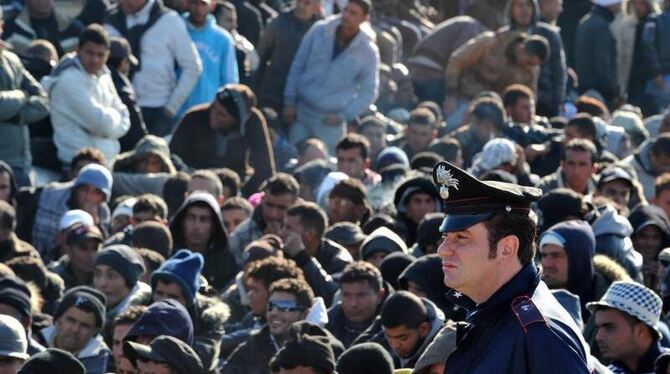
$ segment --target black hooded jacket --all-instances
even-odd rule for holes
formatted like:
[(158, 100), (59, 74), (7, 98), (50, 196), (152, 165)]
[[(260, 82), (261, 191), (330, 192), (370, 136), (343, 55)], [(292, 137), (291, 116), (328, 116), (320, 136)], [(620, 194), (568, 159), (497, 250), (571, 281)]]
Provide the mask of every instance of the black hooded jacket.
[(201, 254), (204, 256), (205, 262), (202, 274), (212, 286), (219, 290), (223, 290), (228, 283), (234, 280), (234, 278), (239, 269), (234, 257), (228, 248), (228, 239), (225, 231), (221, 214), (215, 199), (210, 195), (203, 193), (194, 193), (187, 197), (183, 204), (175, 214), (170, 224), (170, 228), (174, 242), (174, 249), (188, 248), (184, 236), (183, 223), (187, 209), (196, 204), (208, 207), (212, 211), (213, 225), (213, 231), (209, 240), (209, 246), (207, 252)]

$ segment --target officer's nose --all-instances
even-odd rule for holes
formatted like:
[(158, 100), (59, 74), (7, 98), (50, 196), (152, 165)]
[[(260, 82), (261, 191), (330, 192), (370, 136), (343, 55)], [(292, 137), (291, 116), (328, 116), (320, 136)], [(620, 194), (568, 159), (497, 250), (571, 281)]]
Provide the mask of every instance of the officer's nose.
[(437, 252), (439, 256), (443, 257), (447, 257), (452, 256), (454, 252), (453, 249), (453, 245), (450, 241), (448, 237), (445, 236), (444, 239), (438, 248)]

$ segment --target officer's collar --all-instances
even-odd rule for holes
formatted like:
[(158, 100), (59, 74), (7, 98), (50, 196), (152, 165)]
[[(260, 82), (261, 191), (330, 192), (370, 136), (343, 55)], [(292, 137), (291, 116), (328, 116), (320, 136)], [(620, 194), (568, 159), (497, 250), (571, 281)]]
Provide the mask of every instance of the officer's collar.
[(516, 297), (523, 295), (531, 297), (540, 281), (539, 273), (534, 263), (530, 262), (521, 269), (516, 275), (493, 294), (488, 300), (481, 304), (476, 305), (468, 310), (467, 322), (474, 323), (480, 322), (489, 315), (496, 312), (502, 308), (509, 308)]

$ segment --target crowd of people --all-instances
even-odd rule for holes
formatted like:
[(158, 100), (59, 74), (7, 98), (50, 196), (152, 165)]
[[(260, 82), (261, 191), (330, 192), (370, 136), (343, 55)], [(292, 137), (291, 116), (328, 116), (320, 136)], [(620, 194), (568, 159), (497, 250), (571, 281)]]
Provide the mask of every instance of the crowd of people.
[[(358, 374), (472, 372), (550, 372), (574, 364), (568, 372), (627, 373), (670, 373), (670, 0), (398, 0), (0, 0), (0, 373), (87, 373)], [(488, 260), (504, 261), (509, 238), (514, 237), (521, 266), (510, 284), (537, 278), (552, 291), (530, 301), (506, 300), (487, 281), (505, 276), (507, 269), (460, 251), (480, 245), (491, 249)], [(532, 341), (530, 324), (545, 320), (570, 353)], [(486, 202), (487, 192), (513, 203)], [(517, 318), (493, 318), (503, 308)], [(457, 276), (456, 267), (476, 264)]]

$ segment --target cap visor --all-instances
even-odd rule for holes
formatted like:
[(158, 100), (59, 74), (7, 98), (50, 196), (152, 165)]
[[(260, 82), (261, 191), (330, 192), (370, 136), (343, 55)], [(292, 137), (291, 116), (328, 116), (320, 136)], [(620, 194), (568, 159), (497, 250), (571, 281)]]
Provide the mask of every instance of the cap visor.
[(124, 353), (130, 360), (134, 362), (139, 359), (148, 360), (165, 363), (168, 361), (149, 346), (133, 342), (127, 341), (124, 347)]
[(494, 214), (486, 213), (488, 214), (464, 215), (447, 215), (444, 219), (439, 229), (439, 231), (443, 233), (461, 231), (466, 229), (469, 227), (486, 220), (490, 218)]

